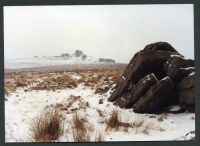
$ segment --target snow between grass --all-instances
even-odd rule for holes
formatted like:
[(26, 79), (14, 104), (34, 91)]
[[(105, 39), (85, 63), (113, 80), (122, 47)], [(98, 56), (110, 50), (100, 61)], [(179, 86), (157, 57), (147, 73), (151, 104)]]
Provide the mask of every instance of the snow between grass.
[[(71, 89), (65, 89), (53, 91), (40, 90), (36, 91), (34, 90), (25, 92), (23, 88), (19, 88), (9, 96), (6, 96), (5, 107), (5, 131), (6, 129), (5, 138), (6, 142), (29, 142), (33, 141), (30, 137), (30, 130), (29, 132), (30, 125), (33, 119), (37, 117), (45, 107), (58, 105), (59, 104), (65, 104), (70, 96), (70, 95), (79, 96), (81, 97), (76, 101), (67, 109), (62, 111), (64, 118), (64, 132), (57, 141), (60, 142), (64, 142), (73, 141), (72, 137), (72, 133), (70, 129), (72, 123), (72, 117), (75, 112), (73, 109), (78, 108), (78, 113), (87, 118), (89, 123), (93, 129), (94, 135), (100, 131), (103, 135), (105, 141), (139, 141), (172, 140), (187, 140), (187, 137), (183, 138), (185, 134), (195, 130), (195, 115), (194, 113), (170, 114), (167, 115), (163, 114), (158, 115), (146, 114), (138, 114), (133, 112), (132, 109), (122, 109), (118, 108), (111, 103), (106, 101), (110, 94), (110, 90), (105, 94), (101, 95), (95, 94), (95, 90), (94, 90), (89, 87), (79, 84), (77, 88)], [(135, 121), (140, 118), (143, 118), (145, 122), (144, 124), (149, 124), (154, 125), (154, 129), (149, 129), (148, 134), (142, 133), (143, 127), (135, 128), (128, 128), (127, 132), (123, 131), (123, 127), (117, 131), (113, 130), (106, 131), (106, 125), (105, 120), (109, 118), (112, 110), (117, 108), (120, 118), (122, 122), (131, 123)], [(88, 103), (89, 106), (81, 107), (80, 106), (82, 102)], [(97, 111), (97, 109), (101, 110), (104, 116), (102, 118)], [(99, 99), (103, 99), (103, 104), (99, 104)], [(160, 128), (165, 130), (158, 130)], [(156, 126), (158, 129), (155, 129)]]

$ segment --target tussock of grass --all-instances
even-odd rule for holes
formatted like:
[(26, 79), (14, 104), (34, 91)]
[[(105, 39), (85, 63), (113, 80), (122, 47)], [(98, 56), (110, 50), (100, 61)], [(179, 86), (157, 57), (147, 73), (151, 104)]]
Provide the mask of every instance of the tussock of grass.
[(106, 122), (107, 126), (106, 130), (113, 129), (118, 130), (120, 125), (119, 117), (118, 110), (114, 109), (116, 110), (113, 110), (110, 117)]
[(131, 122), (132, 128), (136, 128), (136, 133), (138, 133), (138, 129), (140, 129), (141, 132), (148, 135), (150, 130), (157, 130), (161, 132), (165, 130), (164, 129), (158, 125), (155, 125), (155, 123), (146, 121), (145, 120), (144, 118), (137, 118), (132, 124)]
[(87, 120), (86, 118), (81, 118), (79, 114), (76, 111), (72, 118), (72, 131), (74, 142), (87, 142), (91, 140), (91, 136), (90, 135), (89, 130), (86, 124)]
[(115, 129), (115, 131), (118, 131), (120, 127), (124, 129), (123, 130), (124, 132), (128, 132), (128, 128), (133, 128), (133, 125), (129, 123), (122, 122), (120, 119), (118, 110), (114, 109), (111, 114), (110, 118), (107, 120), (106, 121), (107, 126), (106, 131), (111, 129)]
[[(138, 133), (138, 130), (143, 133), (148, 135), (150, 130), (157, 130), (162, 132), (163, 130), (164, 132), (164, 129), (158, 125), (155, 125), (154, 123), (146, 121), (145, 120), (144, 118), (139, 118), (135, 119), (133, 123), (126, 123), (121, 121), (119, 117), (119, 113), (116, 109), (112, 111), (111, 116), (106, 120), (107, 128), (106, 126), (106, 131), (108, 130), (115, 129), (115, 131), (117, 131), (121, 129), (125, 132), (128, 132), (129, 127), (130, 128), (134, 128), (136, 129), (136, 133)], [(100, 114), (101, 114), (100, 110), (99, 113)], [(98, 113), (98, 110), (97, 111)]]
[(50, 110), (52, 111), (41, 114), (38, 118), (34, 119), (31, 125), (30, 130), (31, 131), (33, 140), (37, 142), (49, 142), (57, 140), (59, 137), (63, 132), (63, 120), (61, 115), (58, 111), (54, 110)]

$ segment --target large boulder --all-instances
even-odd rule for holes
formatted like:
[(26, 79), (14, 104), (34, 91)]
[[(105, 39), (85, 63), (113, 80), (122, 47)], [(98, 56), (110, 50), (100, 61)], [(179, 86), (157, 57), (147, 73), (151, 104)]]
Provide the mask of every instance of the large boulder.
[(191, 74), (184, 78), (177, 86), (177, 95), (179, 100), (179, 104), (183, 107), (187, 109), (188, 111), (193, 112), (194, 112), (195, 108), (195, 73), (191, 73)]
[(121, 96), (123, 96), (128, 94), (123, 94), (126, 90), (127, 92), (127, 84), (129, 84), (131, 82), (135, 84), (142, 78), (151, 73), (154, 73), (157, 78), (160, 79), (166, 76), (165, 72), (162, 69), (164, 64), (168, 59), (171, 55), (180, 55), (172, 46), (165, 42), (159, 42), (157, 43), (151, 44), (146, 46), (145, 48), (134, 55), (127, 67), (123, 75), (123, 77), (126, 81), (127, 82), (126, 85), (120, 85), (124, 83), (120, 81), (118, 86), (119, 86), (112, 94), (108, 101), (114, 101), (120, 97)]
[(168, 105), (175, 103), (177, 100), (174, 93), (175, 93), (174, 86), (174, 85), (170, 77), (167, 77), (163, 79), (156, 82), (146, 93), (146, 94), (139, 98), (139, 99), (136, 104), (135, 104), (133, 108), (135, 112), (140, 113), (153, 113), (158, 112)]
[(169, 44), (165, 42), (159, 42), (147, 45), (144, 49), (135, 54), (128, 65), (124, 73), (119, 80), (114, 90), (111, 95), (107, 100), (115, 103), (113, 104), (123, 108), (129, 108), (133, 107), (135, 112), (142, 113), (152, 113), (157, 112), (165, 108), (170, 105), (175, 104), (179, 104), (190, 111), (194, 111), (194, 107), (195, 103), (194, 98), (194, 75), (192, 74), (195, 70), (194, 64), (194, 60), (186, 59)]

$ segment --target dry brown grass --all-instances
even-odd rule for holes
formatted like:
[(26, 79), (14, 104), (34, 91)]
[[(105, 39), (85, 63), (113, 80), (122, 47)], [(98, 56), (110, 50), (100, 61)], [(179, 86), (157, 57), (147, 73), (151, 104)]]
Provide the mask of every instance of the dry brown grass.
[(15, 84), (10, 82), (5, 82), (4, 90), (4, 94), (8, 96), (11, 94), (9, 93), (13, 93), (11, 92), (15, 91), (16, 87), (17, 88)]
[(16, 87), (22, 87), (27, 86), (24, 80), (20, 79), (19, 78), (16, 82)]
[(72, 108), (71, 110), (70, 108), (72, 107), (73, 104), (81, 98), (81, 96), (70, 95), (65, 102), (61, 103), (47, 105), (44, 109), (48, 110), (49, 109), (53, 109), (51, 108), (63, 111), (69, 111), (69, 110), (69, 108), (71, 112), (72, 111), (76, 111), (80, 109), (76, 108)]
[(119, 115), (118, 110), (114, 109), (111, 114), (110, 118), (107, 120), (106, 119), (107, 128), (106, 126), (106, 131), (111, 129), (115, 129), (115, 131), (118, 131), (120, 127), (121, 127), (124, 132), (128, 132), (128, 128), (133, 128), (133, 125), (129, 123), (123, 122), (121, 120)]
[(104, 135), (100, 132), (97, 134), (96, 135), (94, 139), (94, 141), (99, 142), (105, 141), (105, 139)]
[[(123, 130), (124, 132), (128, 132), (129, 127), (130, 128), (134, 128), (136, 129), (136, 133), (138, 133), (138, 130), (145, 134), (149, 134), (149, 130), (157, 130), (162, 132), (163, 130), (164, 132), (164, 129), (158, 125), (155, 125), (155, 124), (151, 122), (145, 121), (145, 119), (141, 117), (136, 119), (135, 119), (133, 123), (129, 123), (123, 122), (120, 120), (118, 111), (117, 110), (113, 110), (109, 119), (107, 121), (106, 119), (107, 128), (106, 126), (106, 131), (111, 129), (115, 129), (116, 132), (117, 130), (118, 132), (119, 128)], [(99, 116), (101, 113), (102, 112), (99, 112)]]
[(143, 126), (145, 122), (144, 118), (138, 118), (132, 123), (133, 127), (138, 128)]
[(150, 124), (150, 128), (148, 129), (151, 129), (159, 131), (161, 132), (166, 130), (165, 129), (161, 127), (161, 126), (157, 124), (156, 126), (155, 123), (148, 123)]
[(80, 113), (76, 112), (75, 113), (72, 118), (73, 126), (73, 128), (79, 130), (77, 131), (81, 131), (86, 132), (87, 128), (86, 124), (87, 120), (86, 118), (82, 118), (79, 114)]
[(86, 118), (82, 118), (76, 111), (72, 118), (72, 131), (74, 142), (87, 142), (91, 140), (91, 138), (87, 124), (87, 120)]
[(95, 94), (100, 94), (101, 95), (105, 93), (109, 90), (109, 86), (104, 86), (106, 87), (97, 87), (95, 91)]
[(98, 113), (100, 117), (104, 117), (106, 116), (102, 113), (104, 112), (99, 109), (96, 109), (96, 110)]
[[(96, 69), (77, 69), (70, 72), (71, 71), (29, 71), (15, 72), (5, 73), (5, 79), (4, 81), (5, 85), (5, 89), (8, 93), (12, 93), (14, 91), (19, 87), (29, 87), (25, 90), (27, 91), (34, 90), (52, 90), (54, 91), (58, 89), (72, 88), (76, 88), (78, 84), (82, 83), (86, 86), (96, 89), (96, 93), (105, 93), (108, 88), (111, 88), (107, 85), (111, 85), (115, 80), (119, 79), (122, 74), (124, 70), (124, 67), (118, 67), (120, 68)], [(78, 79), (71, 78), (71, 74), (73, 74), (74, 73), (79, 74), (81, 78), (77, 80)], [(106, 85), (108, 86), (108, 87), (104, 89), (100, 89), (97, 87), (103, 87), (101, 86)], [(26, 86), (29, 85), (30, 87)]]
[(60, 75), (57, 77), (48, 76), (48, 74), (45, 76), (48, 78), (44, 78), (42, 82), (40, 82), (36, 85), (33, 86), (29, 89), (36, 90), (53, 90), (60, 89), (69, 88), (73, 88), (77, 87), (78, 83), (77, 80), (72, 78), (68, 75), (64, 74)]
[(59, 112), (55, 110), (51, 110), (51, 111), (41, 114), (38, 118), (34, 119), (31, 125), (30, 130), (32, 134), (31, 137), (32, 137), (34, 141), (39, 142), (51, 142), (57, 140), (59, 137), (63, 132), (64, 127), (63, 126), (63, 120), (61, 114)]
[(74, 142), (90, 142), (91, 140), (91, 136), (88, 132), (82, 133), (84, 132), (79, 132), (75, 129), (72, 129), (73, 138)]
[(97, 141), (99, 142), (104, 141), (104, 136), (101, 131), (95, 135), (94, 136), (95, 131), (94, 133), (94, 127), (88, 123), (88, 121), (85, 117), (81, 117), (79, 113), (77, 112), (76, 111), (72, 118), (72, 126), (71, 128), (73, 137), (73, 141), (76, 142), (84, 142)]
[(135, 119), (135, 120), (132, 124), (131, 123), (132, 127), (136, 128), (136, 133), (138, 133), (138, 129), (144, 126), (145, 122), (144, 118), (139, 118)]
[(147, 135), (149, 134), (149, 131), (151, 127), (150, 123), (149, 123), (145, 125), (144, 124), (142, 132)]
[(165, 130), (164, 129), (158, 125), (154, 125), (156, 124), (149, 122), (151, 123), (148, 123), (143, 126), (142, 133), (149, 135), (149, 130), (153, 129), (151, 130), (157, 130), (161, 132)]
[(119, 117), (118, 110), (114, 109), (111, 114), (110, 118), (106, 121), (107, 126), (106, 130), (113, 129), (118, 130), (120, 125)]
[(67, 101), (68, 101), (67, 106), (66, 104), (66, 108), (68, 108), (72, 106), (72, 104), (81, 98), (80, 96), (70, 95), (70, 96)]
[(145, 120), (144, 118), (138, 118), (132, 123), (131, 124), (132, 128), (136, 128), (136, 133), (138, 133), (138, 129), (140, 129), (141, 132), (148, 135), (150, 130), (156, 130), (161, 132), (165, 130), (157, 124), (156, 126), (155, 123), (146, 121)]

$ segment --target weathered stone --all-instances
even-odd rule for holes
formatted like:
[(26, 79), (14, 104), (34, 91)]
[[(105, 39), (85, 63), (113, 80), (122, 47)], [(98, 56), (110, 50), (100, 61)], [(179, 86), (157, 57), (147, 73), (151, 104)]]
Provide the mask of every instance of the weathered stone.
[(188, 75), (188, 76), (181, 80), (181, 82), (176, 86), (177, 90), (181, 90), (188, 89), (195, 87), (195, 73), (194, 72)]
[(139, 80), (132, 90), (128, 91), (130, 92), (125, 93), (119, 98), (114, 102), (114, 105), (117, 105), (122, 108), (128, 108), (132, 107), (133, 104), (137, 101), (139, 97), (143, 95), (155, 82), (156, 84), (157, 79), (154, 75), (153, 73), (151, 74), (150, 74)]
[(194, 112), (195, 98), (195, 81), (194, 77), (195, 75), (196, 74), (192, 73), (191, 74), (184, 78), (180, 83), (180, 84), (177, 85), (177, 95), (179, 100), (179, 104), (183, 107), (184, 107), (188, 110), (192, 112)]
[(99, 104), (103, 104), (103, 99), (99, 99)]
[(193, 105), (181, 105), (188, 110), (190, 112), (194, 113), (195, 111), (195, 104), (191, 104)]
[(179, 56), (171, 56), (166, 62), (163, 67), (163, 69), (166, 73), (167, 76), (170, 76), (174, 83), (177, 84), (185, 77), (192, 72), (194, 72), (194, 60), (189, 59), (185, 59)]
[(128, 85), (129, 87), (129, 82), (122, 76), (119, 80), (119, 81), (115, 89), (112, 93), (110, 97), (109, 96), (108, 101), (112, 102), (116, 100), (118, 98), (126, 91), (127, 91)]
[(128, 91), (133, 90), (131, 89), (135, 88), (135, 84), (132, 82), (129, 83)]
[[(156, 64), (154, 65), (159, 67), (162, 66), (164, 62), (168, 59), (170, 55), (178, 55), (183, 56), (177, 52), (171, 45), (166, 42), (156, 42), (158, 43), (153, 43), (146, 46), (145, 47), (144, 49), (135, 54), (128, 65), (126, 70), (124, 74), (126, 79), (129, 80), (134, 79), (132, 78), (137, 78), (137, 77), (134, 72), (138, 72), (137, 69), (140, 66), (144, 64), (145, 64), (145, 66), (141, 68), (143, 68), (149, 65), (148, 63), (152, 62), (157, 62), (153, 60), (162, 60), (161, 63), (162, 61), (161, 65), (158, 62), (159, 65)], [(154, 72), (150, 70), (148, 73), (148, 74), (152, 72), (154, 73)], [(140, 75), (143, 77), (146, 75)], [(147, 52), (151, 51), (148, 54)], [(148, 62), (147, 63), (147, 64), (144, 63)], [(157, 73), (156, 76), (158, 76)], [(146, 56), (146, 52), (147, 54)], [(155, 54), (155, 58), (154, 56)]]
[(150, 50), (154, 50), (167, 51), (179, 53), (168, 43), (166, 42), (155, 42), (157, 43), (153, 43), (145, 46), (145, 47), (142, 51)]
[(153, 113), (158, 112), (163, 109), (170, 105), (179, 103), (184, 110), (194, 111), (194, 107), (195, 103), (194, 98), (194, 89), (195, 87), (194, 82), (194, 77), (192, 73), (195, 71), (194, 60), (186, 59), (179, 53), (169, 44), (165, 42), (156, 42), (158, 43), (149, 44), (145, 48), (134, 55), (121, 78), (118, 82), (111, 95), (108, 99), (108, 101), (115, 101), (114, 104), (122, 108), (128, 108), (133, 107), (135, 112), (144, 113)]
[(130, 92), (126, 92), (122, 94), (113, 104), (120, 107), (121, 108), (130, 108), (130, 104), (132, 96), (132, 93)]
[(139, 97), (146, 93), (147, 90), (154, 84), (158, 81), (158, 80), (153, 73), (152, 73), (148, 75), (138, 81), (135, 87), (135, 89), (134, 87), (131, 91), (132, 93), (132, 101), (131, 101), (133, 105), (136, 101), (137, 101)]
[(138, 113), (153, 113), (158, 112), (164, 108), (165, 107), (171, 104), (176, 102), (177, 101), (175, 96), (174, 93), (174, 86), (172, 81), (169, 76), (165, 78), (156, 82), (146, 93), (146, 94), (139, 98), (139, 99), (133, 107), (134, 111)]
[(162, 70), (163, 66), (163, 65), (167, 60), (173, 53), (173, 52), (162, 51), (158, 50), (159, 51), (153, 50), (147, 50), (149, 51), (141, 52), (137, 53), (127, 67), (123, 75), (127, 79), (125, 80), (131, 81), (135, 83), (141, 78), (149, 74), (150, 73), (154, 73), (159, 80), (165, 76), (165, 72)]
[(181, 104), (185, 104), (188, 105), (186, 104), (190, 105), (194, 104), (194, 88), (195, 90), (194, 86), (193, 88), (183, 90), (178, 93), (179, 103)]
[(115, 89), (115, 90), (111, 95), (111, 97), (107, 100), (110, 101), (114, 101), (118, 98), (123, 95), (124, 97), (123, 93), (128, 90), (128, 92), (130, 88), (127, 89), (127, 84), (131, 83), (135, 84), (142, 78), (151, 73), (154, 73), (157, 78), (160, 79), (166, 76), (164, 71), (162, 70), (163, 66), (163, 65), (168, 59), (171, 55), (180, 55), (172, 46), (165, 42), (158, 42), (153, 44), (148, 45), (142, 50), (135, 54), (128, 65), (123, 75), (123, 76), (128, 83), (124, 84), (126, 85), (122, 85), (123, 83), (124, 82), (120, 81), (117, 86), (119, 87)]

